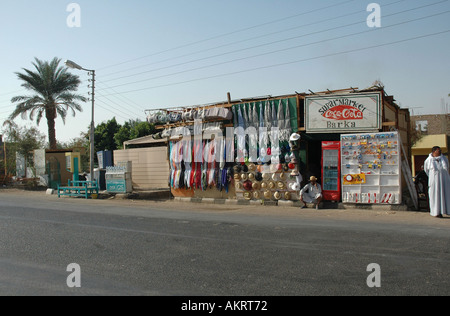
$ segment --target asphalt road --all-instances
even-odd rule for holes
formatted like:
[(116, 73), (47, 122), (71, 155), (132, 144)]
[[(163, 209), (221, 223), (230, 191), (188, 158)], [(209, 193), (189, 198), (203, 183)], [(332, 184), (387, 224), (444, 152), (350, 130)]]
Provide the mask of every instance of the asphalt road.
[[(167, 202), (61, 199), (40, 193), (0, 190), (0, 295), (72, 295), (229, 296), (373, 295), (450, 295), (450, 218), (436, 219), (423, 213), (329, 210), (302, 210), (291, 208), (250, 207), (184, 204)], [(66, 267), (73, 262), (80, 266), (81, 288), (69, 288), (66, 282), (72, 270), (68, 272)], [(366, 271), (370, 263), (379, 264), (381, 288), (368, 288), (367, 280), (372, 271)]]

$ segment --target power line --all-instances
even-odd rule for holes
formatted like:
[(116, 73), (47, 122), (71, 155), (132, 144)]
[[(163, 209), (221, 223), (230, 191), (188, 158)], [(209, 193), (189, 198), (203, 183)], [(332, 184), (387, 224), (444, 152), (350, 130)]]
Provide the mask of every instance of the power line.
[[(235, 62), (262, 56), (285, 51), (308, 46), (322, 43), (330, 41), (363, 34), (380, 30), (381, 29), (371, 29), (367, 30), (349, 34), (309, 43), (298, 45), (292, 47), (280, 49), (268, 52), (240, 58), (204, 66), (199, 67), (173, 73), (161, 75), (143, 80), (136, 81), (113, 86), (113, 88), (139, 83), (152, 80), (184, 73), (208, 68), (229, 63)], [(390, 28), (430, 18), (441, 15), (450, 13), (450, 11), (445, 11), (439, 13), (415, 19), (397, 23), (389, 26), (385, 26), (384, 29)]]
[(20, 89), (22, 90), (18, 90), (5, 93), (0, 94), (0, 96), (8, 95), (13, 94), (24, 91), (28, 91), (24, 89)]
[(146, 58), (176, 50), (187, 47), (195, 45), (234, 34), (239, 33), (267, 25), (273, 24), (290, 19), (320, 11), (333, 8), (339, 6), (355, 1), (356, 0), (348, 0), (339, 3), (321, 8), (314, 9), (310, 11), (300, 13), (279, 19), (274, 20), (256, 25), (248, 27), (234, 31), (222, 34), (217, 35), (209, 38), (193, 42), (175, 47), (140, 57), (100, 68), (96, 70), (102, 70), (114, 67)]
[[(134, 108), (139, 111), (143, 111), (142, 107), (135, 102), (129, 98), (125, 96), (119, 95), (115, 96), (118, 98), (120, 97), (121, 98), (121, 102), (123, 102)], [(117, 91), (114, 89), (108, 86), (102, 82), (100, 81), (98, 81), (99, 84), (105, 86), (107, 90), (108, 90), (112, 91), (116, 93)], [(106, 90), (104, 89), (103, 89), (101, 90)]]
[[(122, 110), (115, 107), (110, 104), (108, 105), (113, 108), (113, 109), (122, 113), (125, 115), (129, 116), (130, 114), (135, 115), (136, 115), (136, 113), (132, 113), (128, 112), (129, 113), (122, 111)], [(107, 97), (107, 96), (100, 94), (99, 95), (100, 99), (103, 98), (104, 98), (110, 102), (120, 107), (121, 105)]]
[[(102, 78), (136, 69), (141, 69), (148, 66), (157, 64), (172, 60), (174, 60), (193, 55), (233, 45), (277, 34), (314, 25), (339, 19), (361, 13), (361, 10), (359, 10), (354, 12), (343, 15), (314, 22), (281, 30), (278, 31), (240, 40), (210, 48), (197, 51), (179, 56), (166, 59), (155, 62), (126, 69), (103, 75), (102, 74)], [(217, 57), (232, 53), (238, 52), (244, 50), (260, 47), (260, 45), (251, 47), (207, 57), (173, 65), (161, 68), (155, 69), (126, 76), (110, 79), (103, 81), (106, 82), (126, 78), (132, 76), (169, 68), (182, 65), (193, 62), (200, 61)], [(406, 1), (407, 0), (400, 0), (395, 2), (383, 5), (384, 8), (393, 5)], [(311, 35), (317, 33), (311, 33), (300, 36), (300, 37), (305, 36)], [(262, 46), (270, 44), (276, 43), (277, 41), (261, 45)], [(288, 41), (299, 37), (287, 38)], [(353, 24), (342, 26), (343, 27), (353, 25)], [(328, 29), (324, 31), (331, 30)], [(445, 0), (444, 2), (449, 0)]]
[(161, 85), (138, 89), (120, 92), (122, 94), (141, 91), (176, 85), (178, 85), (192, 82), (210, 79), (239, 74), (247, 72), (255, 71), (259, 70), (272, 68), (289, 65), (320, 59), (362, 51), (384, 47), (397, 44), (416, 40), (439, 35), (449, 33), (450, 30), (445, 30), (443, 31), (414, 37), (382, 44), (374, 45), (357, 49), (348, 50), (324, 55), (307, 58), (299, 60), (275, 64), (253, 68), (242, 70), (221, 74), (194, 79), (173, 83)]
[(115, 115), (116, 116), (123, 118), (126, 121), (130, 119), (130, 117), (126, 117), (113, 111), (112, 112), (110, 108), (107, 108), (111, 106), (110, 105), (100, 100), (101, 101), (96, 101), (96, 106), (97, 106)]

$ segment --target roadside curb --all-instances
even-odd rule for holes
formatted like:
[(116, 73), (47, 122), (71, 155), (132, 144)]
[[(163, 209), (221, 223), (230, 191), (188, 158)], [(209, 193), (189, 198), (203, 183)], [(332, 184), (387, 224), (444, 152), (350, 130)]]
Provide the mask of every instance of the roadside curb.
[[(256, 206), (271, 206), (299, 208), (304, 204), (300, 201), (288, 200), (257, 200), (235, 199), (211, 198), (181, 197), (173, 197), (169, 191), (161, 190), (157, 190), (151, 191), (136, 192), (124, 194), (117, 194), (99, 193), (99, 199), (105, 199), (109, 198), (122, 199), (169, 201), (170, 200), (181, 203), (190, 203), (212, 205), (223, 205)], [(322, 202), (320, 206), (321, 209), (346, 209), (388, 211), (400, 211), (405, 212), (410, 211), (407, 205), (384, 205), (362, 204), (350, 204), (339, 202)], [(314, 204), (307, 204), (307, 208), (314, 208)]]

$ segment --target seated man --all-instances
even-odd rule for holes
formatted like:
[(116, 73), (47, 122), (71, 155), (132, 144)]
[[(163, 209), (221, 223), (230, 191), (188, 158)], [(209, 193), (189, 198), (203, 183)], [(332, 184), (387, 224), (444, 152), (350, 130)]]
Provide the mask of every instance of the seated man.
[(310, 183), (306, 185), (303, 188), (300, 192), (300, 199), (304, 204), (304, 206), (302, 206), (302, 209), (307, 207), (306, 203), (314, 203), (317, 210), (318, 208), (319, 210), (319, 205), (322, 199), (322, 191), (321, 187), (319, 183), (317, 183), (317, 179), (315, 176), (311, 176), (310, 179)]

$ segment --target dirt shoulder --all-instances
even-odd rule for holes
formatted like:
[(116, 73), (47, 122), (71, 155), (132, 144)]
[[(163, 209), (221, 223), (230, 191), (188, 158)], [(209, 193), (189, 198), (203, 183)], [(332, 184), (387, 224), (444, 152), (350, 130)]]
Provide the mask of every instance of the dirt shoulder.
[(26, 191), (15, 189), (0, 189), (0, 199), (4, 196), (12, 196), (21, 197), (43, 201), (53, 201), (64, 204), (65, 203), (85, 205), (122, 206), (144, 209), (161, 209), (169, 211), (212, 213), (230, 213), (261, 216), (288, 217), (294, 220), (309, 219), (321, 219), (341, 221), (370, 222), (393, 224), (398, 223), (416, 225), (421, 225), (439, 228), (450, 228), (450, 216), (446, 216), (442, 219), (433, 218), (428, 212), (393, 211), (380, 209), (365, 210), (361, 209), (301, 209), (297, 207), (266, 206), (256, 205), (234, 205), (206, 204), (179, 202), (173, 200), (159, 201), (144, 200), (114, 199), (87, 200), (79, 198), (72, 198), (66, 197), (58, 198), (57, 195), (46, 195), (45, 191)]

